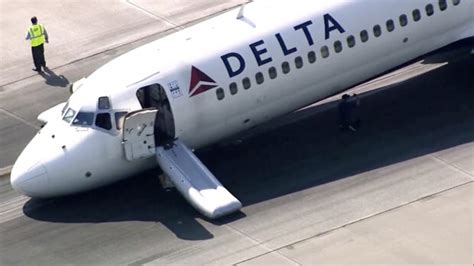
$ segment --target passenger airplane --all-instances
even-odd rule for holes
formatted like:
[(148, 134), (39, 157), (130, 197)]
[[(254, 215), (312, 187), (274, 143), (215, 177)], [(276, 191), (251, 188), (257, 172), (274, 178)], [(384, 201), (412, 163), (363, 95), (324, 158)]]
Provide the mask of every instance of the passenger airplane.
[(52, 197), (82, 192), (103, 186), (159, 166), (167, 177), (193, 206), (206, 216), (214, 218), (239, 210), (242, 204), (227, 191), (193, 153), (192, 149), (201, 148), (327, 97), (389, 70), (417, 57), (459, 40), (474, 36), (474, 0), (403, 0), (367, 1), (345, 0), (319, 1), (261, 1), (248, 4), (136, 49), (113, 60), (73, 86), (73, 92), (68, 101), (42, 113), (38, 118), (47, 123), (30, 142), (16, 161), (11, 174), (11, 186), (18, 192), (31, 197)]

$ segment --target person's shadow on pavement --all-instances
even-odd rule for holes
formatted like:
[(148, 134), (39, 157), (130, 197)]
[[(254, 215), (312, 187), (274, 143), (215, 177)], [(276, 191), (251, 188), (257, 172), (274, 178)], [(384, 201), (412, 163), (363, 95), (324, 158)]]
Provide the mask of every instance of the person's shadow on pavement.
[(52, 70), (48, 68), (44, 68), (44, 71), (39, 72), (39, 73), (46, 81), (45, 83), (51, 86), (60, 87), (66, 87), (69, 83), (69, 81), (65, 76), (61, 75), (56, 75)]

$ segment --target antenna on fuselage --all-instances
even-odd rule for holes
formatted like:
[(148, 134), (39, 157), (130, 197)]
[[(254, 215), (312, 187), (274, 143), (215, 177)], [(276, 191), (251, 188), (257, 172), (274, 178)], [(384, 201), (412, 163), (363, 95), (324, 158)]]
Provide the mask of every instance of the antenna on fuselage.
[(237, 15), (236, 19), (244, 22), (251, 26), (251, 27), (256, 28), (255, 22), (254, 24), (251, 20), (250, 20), (244, 16), (244, 13), (245, 5), (243, 5), (245, 4), (241, 5), (238, 15)]
[(244, 11), (245, 5), (241, 5), (239, 12), (236, 19), (238, 20), (242, 20), (240, 19), (244, 18)]

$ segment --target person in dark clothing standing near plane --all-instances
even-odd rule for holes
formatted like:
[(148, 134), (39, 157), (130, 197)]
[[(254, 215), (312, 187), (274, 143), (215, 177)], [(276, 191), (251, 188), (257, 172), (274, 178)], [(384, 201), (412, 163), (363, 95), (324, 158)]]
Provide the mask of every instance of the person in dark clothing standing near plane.
[(34, 15), (31, 19), (32, 26), (28, 30), (26, 37), (26, 40), (30, 40), (30, 43), (32, 50), (33, 61), (35, 66), (34, 71), (41, 72), (41, 67), (46, 68), (46, 62), (44, 56), (44, 42), (49, 43), (47, 31), (43, 25), (39, 24), (37, 19)]
[(338, 106), (340, 119), (340, 123), (339, 127), (343, 130), (349, 130), (355, 132), (360, 125), (360, 119), (355, 113), (357, 108), (360, 104), (360, 101), (357, 95), (355, 93), (352, 97), (347, 94), (344, 94), (341, 101)]

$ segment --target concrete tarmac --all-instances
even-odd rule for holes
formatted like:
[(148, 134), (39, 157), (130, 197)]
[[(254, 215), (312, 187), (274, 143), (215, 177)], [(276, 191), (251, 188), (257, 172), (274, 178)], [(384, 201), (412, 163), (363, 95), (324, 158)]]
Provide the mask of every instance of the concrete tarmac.
[(33, 67), (29, 42), (25, 40), (26, 33), (31, 24), (30, 19), (34, 15), (46, 28), (50, 37), (50, 43), (45, 45), (45, 53), (48, 66), (54, 69), (126, 44), (162, 32), (171, 32), (202, 18), (249, 1), (247, 0), (227, 0), (223, 1), (209, 0), (196, 0), (192, 1), (184, 0), (162, 1), (131, 0), (117, 1), (110, 0), (100, 1), (18, 1), (0, 0), (0, 26), (1, 30), (0, 57), (0, 85), (8, 84), (35, 75), (29, 70)]
[[(362, 128), (354, 134), (340, 132), (336, 126), (337, 116), (335, 97), (267, 125), (266, 129), (281, 127), (270, 131), (266, 130), (236, 146), (227, 146), (197, 154), (216, 176), (244, 205), (242, 212), (216, 221), (210, 221), (199, 215), (175, 190), (163, 191), (153, 173), (147, 173), (106, 188), (71, 197), (39, 201), (20, 196), (11, 190), (7, 179), (0, 179), (0, 265), (31, 264), (47, 265), (62, 264), (260, 264), (362, 264), (425, 263), (473, 265), (474, 185), (474, 96), (473, 57), (467, 52), (469, 48), (456, 46), (396, 72), (353, 89), (362, 95)], [(6, 80), (0, 92), (0, 167), (9, 165), (35, 133), (39, 124), (35, 119), (38, 113), (66, 99), (68, 95), (65, 88), (67, 83), (88, 74), (110, 59), (142, 43), (161, 37), (161, 32), (136, 41), (126, 40), (117, 47), (104, 50), (88, 56), (59, 64), (48, 77), (32, 76), (26, 68), (22, 77), (1, 77)], [(186, 20), (202, 13), (196, 8), (172, 11)], [(145, 6), (151, 2), (143, 1), (146, 12), (139, 13), (149, 18), (148, 12), (166, 14), (156, 6)], [(88, 17), (89, 20), (113, 19), (114, 11), (108, 16)], [(197, 1), (202, 7), (213, 6), (213, 2)], [(131, 16), (139, 26), (146, 18)], [(106, 7), (94, 7), (97, 11), (108, 12)], [(130, 1), (122, 1), (121, 5), (130, 5)], [(2, 0), (2, 21), (5, 6)], [(52, 16), (58, 10), (51, 7)]]

